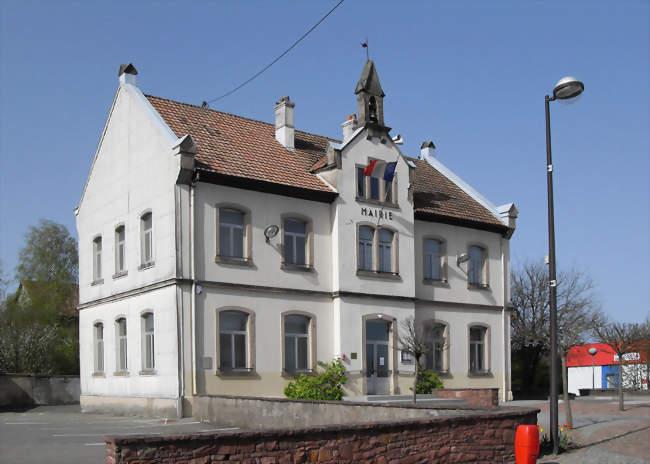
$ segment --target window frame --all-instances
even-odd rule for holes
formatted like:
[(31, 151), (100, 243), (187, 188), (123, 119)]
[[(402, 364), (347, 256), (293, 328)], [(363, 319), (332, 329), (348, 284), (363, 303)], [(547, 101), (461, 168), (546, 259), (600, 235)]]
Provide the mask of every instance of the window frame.
[[(491, 335), (490, 326), (481, 322), (475, 322), (467, 325), (467, 339), (468, 355), (467, 359), (468, 363), (468, 375), (476, 377), (485, 376), (491, 376), (491, 361), (490, 357), (491, 345)], [(483, 369), (472, 369), (472, 360), (473, 350), (472, 346), (478, 343), (471, 340), (471, 335), (472, 329), (482, 329), (482, 338), (481, 343), (483, 346), (482, 350), (483, 358)]]
[[(216, 375), (225, 376), (240, 376), (255, 375), (256, 364), (255, 341), (255, 312), (242, 307), (229, 307), (220, 308), (216, 312), (215, 324), (216, 323), (215, 364)], [(220, 314), (225, 311), (233, 311), (242, 313), (247, 316), (247, 330), (245, 346), (246, 346), (246, 367), (242, 368), (223, 368), (221, 365), (221, 341)]]
[[(382, 225), (378, 227), (375, 224), (367, 222), (358, 222), (356, 229), (356, 246), (357, 276), (373, 276), (400, 279), (399, 272), (399, 234), (397, 230), (391, 227)], [(369, 227), (372, 231), (372, 261), (371, 270), (361, 266), (361, 253), (360, 249), (361, 239), (361, 227)], [(379, 257), (380, 253), (379, 236), (382, 230), (392, 233), (391, 250), (391, 264), (390, 271), (381, 270)], [(363, 243), (367, 243), (366, 239)]]
[[(215, 205), (215, 262), (222, 264), (246, 265), (253, 266), (252, 255), (252, 235), (251, 214), (250, 210), (238, 204), (228, 203), (220, 203)], [(226, 209), (236, 211), (242, 215), (242, 257), (224, 256), (221, 255), (221, 246), (220, 242), (221, 234), (221, 209)]]
[(92, 240), (91, 244), (92, 250), (92, 278), (91, 285), (97, 285), (103, 283), (102, 272), (102, 263), (103, 241), (102, 235), (96, 235)]
[[(310, 217), (297, 213), (286, 213), (281, 215), (281, 269), (290, 271), (293, 270), (311, 272), (314, 268), (314, 244), (313, 223)], [(290, 263), (286, 262), (285, 254), (286, 238), (286, 221), (288, 220), (298, 221), (304, 223), (305, 227), (305, 264)]]
[[(467, 249), (467, 251), (469, 258), (467, 266), (467, 282), (468, 288), (483, 289), (489, 289), (489, 279), (488, 266), (489, 260), (488, 247), (480, 243), (469, 243)], [(472, 281), (473, 274), (472, 269), (473, 271), (472, 248), (481, 250), (483, 260), (482, 265), (481, 276), (482, 278), (480, 282), (476, 282)]]
[[(436, 235), (424, 235), (422, 242), (422, 262), (423, 282), (434, 284), (448, 284), (448, 267), (447, 244), (445, 239)], [(440, 279), (434, 279), (427, 276), (427, 241), (435, 241), (439, 243), (440, 247)]]
[[(140, 263), (139, 270), (146, 269), (155, 265), (155, 261), (154, 254), (155, 250), (154, 243), (154, 233), (153, 214), (151, 210), (147, 210), (140, 215)], [(146, 255), (147, 249), (146, 245), (147, 235), (149, 235), (149, 260), (146, 259)], [(149, 229), (146, 228), (146, 224), (147, 218), (150, 218), (151, 224)]]
[[(360, 191), (360, 177), (359, 172), (363, 172), (367, 165), (355, 164), (355, 200), (358, 201), (374, 204), (378, 204), (396, 208), (398, 207), (398, 202), (396, 196), (396, 192), (398, 192), (397, 183), (397, 173), (396, 171), (390, 185), (391, 198), (390, 201), (381, 199), (386, 198), (387, 187), (386, 189), (387, 181), (383, 180), (383, 175), (378, 177), (376, 176), (363, 176), (363, 192)], [(378, 179), (378, 199), (371, 198), (371, 177)], [(377, 158), (377, 164), (389, 164), (387, 162)], [(368, 163), (376, 159), (374, 158), (368, 158)]]
[[(292, 310), (281, 313), (281, 328), (282, 344), (281, 348), (282, 360), (282, 374), (292, 377), (301, 373), (310, 373), (315, 372), (317, 363), (316, 319), (314, 314), (308, 312)], [(286, 340), (287, 334), (285, 326), (286, 318), (289, 316), (301, 316), (309, 318), (307, 335), (307, 347), (308, 351), (307, 355), (308, 365), (307, 369), (298, 369), (291, 371), (286, 368), (287, 363), (286, 354)]]
[[(105, 354), (104, 331), (104, 326), (103, 321), (99, 320), (94, 322), (92, 328), (93, 326), (93, 376), (105, 376)], [(98, 335), (99, 330), (101, 330), (101, 339)]]
[[(116, 226), (114, 230), (115, 246), (114, 274), (112, 279), (115, 279), (127, 275), (126, 250), (126, 228), (124, 222)], [(120, 268), (120, 257), (123, 265)], [(120, 233), (122, 234), (122, 238), (120, 238)]]
[[(156, 348), (155, 339), (155, 316), (153, 310), (145, 310), (140, 314), (141, 330), (141, 375), (152, 374), (156, 373), (155, 357), (155, 346)], [(153, 322), (153, 329), (149, 332), (146, 326), (147, 318), (150, 316)], [(147, 358), (147, 347), (150, 343), (150, 359)], [(150, 366), (146, 365), (150, 362)]]
[[(436, 319), (433, 319), (424, 321), (424, 330), (428, 341), (429, 339), (429, 334), (433, 332), (436, 328), (442, 328), (442, 332), (443, 344), (441, 353), (442, 369), (435, 369), (435, 359), (431, 359), (431, 367), (429, 367), (429, 359), (430, 355), (429, 353), (425, 354), (425, 363), (426, 367), (441, 376), (448, 376), (450, 369), (450, 327), (448, 322)], [(434, 353), (435, 347), (433, 340), (430, 340), (431, 344), (431, 353)]]
[[(121, 315), (115, 318), (115, 346), (116, 354), (115, 375), (128, 375), (128, 322), (125, 315)], [(120, 335), (120, 327), (121, 321), (124, 321), (124, 335)], [(124, 341), (124, 345), (122, 345), (122, 341)], [(121, 362), (124, 361), (124, 364)]]

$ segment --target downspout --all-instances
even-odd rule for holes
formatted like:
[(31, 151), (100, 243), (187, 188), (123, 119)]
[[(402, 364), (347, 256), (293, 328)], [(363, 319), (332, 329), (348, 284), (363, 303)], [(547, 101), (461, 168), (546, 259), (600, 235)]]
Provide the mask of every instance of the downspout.
[(190, 222), (189, 226), (190, 230), (190, 276), (192, 284), (191, 289), (191, 306), (190, 310), (191, 334), (192, 388), (192, 395), (195, 396), (197, 392), (196, 365), (196, 321), (196, 284), (195, 261), (194, 219), (195, 215), (195, 192), (194, 181), (190, 185)]
[(509, 282), (508, 269), (504, 249), (504, 238), (500, 238), (501, 250), (502, 271), (503, 277), (503, 299), (501, 320), (502, 324), (502, 338), (503, 342), (502, 363), (502, 401), (504, 402), (508, 401), (507, 369), (508, 363), (507, 364), (509, 344), (506, 343), (508, 339), (507, 335), (506, 318), (506, 306), (508, 302), (508, 290)]

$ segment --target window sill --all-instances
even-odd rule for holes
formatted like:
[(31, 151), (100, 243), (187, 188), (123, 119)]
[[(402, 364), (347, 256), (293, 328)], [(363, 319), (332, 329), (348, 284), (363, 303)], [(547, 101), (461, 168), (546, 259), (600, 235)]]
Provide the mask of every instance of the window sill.
[(467, 288), (471, 290), (483, 290), (490, 291), (491, 289), (489, 285), (490, 284), (482, 284), (468, 283), (468, 284)]
[(116, 273), (112, 276), (113, 280), (116, 280), (120, 278), (124, 277), (128, 275), (128, 271), (122, 271), (117, 273)]
[(153, 376), (157, 375), (157, 374), (156, 370), (143, 370), (139, 372), (140, 377), (141, 376)]
[(314, 376), (316, 375), (316, 371), (312, 369), (298, 370), (292, 371), (284, 370), (283, 368), (281, 375), (283, 377), (292, 379), (302, 374), (304, 374), (310, 376)]
[(122, 377), (127, 377), (129, 376), (129, 372), (127, 371), (117, 371), (113, 373), (113, 376)]
[(309, 272), (314, 272), (314, 270), (313, 266), (309, 265), (303, 265), (288, 263), (282, 263), (281, 266), (281, 270), (288, 271)]
[(257, 374), (254, 368), (240, 368), (236, 369), (232, 369), (220, 370), (222, 369), (217, 370), (216, 375), (220, 377), (256, 377)]
[(155, 266), (155, 262), (151, 261), (153, 262), (145, 263), (141, 264), (138, 268), (139, 271), (142, 271), (151, 268)]
[(440, 371), (433, 370), (433, 373), (437, 375), (438, 377), (443, 378), (449, 379), (453, 377), (452, 376), (448, 370)]
[(468, 371), (468, 377), (472, 378), (489, 377), (489, 378), (493, 377), (493, 374), (489, 370), (487, 371)]
[(399, 209), (399, 205), (397, 203), (391, 202), (382, 202), (381, 200), (377, 200), (368, 198), (360, 197), (356, 196), (355, 200), (360, 203), (364, 203), (372, 205), (386, 207), (395, 209)]
[(423, 278), (423, 284), (428, 285), (439, 287), (450, 288), (450, 286), (449, 282), (445, 279), (429, 279), (425, 278), (424, 280)]
[(100, 377), (105, 378), (106, 376), (104, 372), (93, 372), (92, 375), (92, 377)]
[(103, 285), (102, 284), (104, 283), (104, 279), (99, 279), (91, 282), (91, 286)]
[(386, 272), (375, 271), (363, 270), (359, 269), (356, 273), (357, 276), (362, 277), (371, 277), (390, 280), (395, 280), (402, 281), (401, 277), (398, 273)]
[(249, 266), (250, 267), (255, 266), (251, 258), (238, 258), (234, 257), (216, 256), (215, 259), (215, 263), (227, 265)]

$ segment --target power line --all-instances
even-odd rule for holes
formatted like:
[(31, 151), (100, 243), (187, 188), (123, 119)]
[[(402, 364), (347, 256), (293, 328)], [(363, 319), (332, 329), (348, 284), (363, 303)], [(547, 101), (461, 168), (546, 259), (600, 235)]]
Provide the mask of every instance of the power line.
[(315, 24), (280, 55), (258, 72), (238, 86), (226, 93), (204, 103), (207, 104), (213, 103), (222, 99), (232, 94), (243, 87), (262, 74), (294, 48), (299, 43), (305, 38), (346, 0), (340, 0), (336, 5)]

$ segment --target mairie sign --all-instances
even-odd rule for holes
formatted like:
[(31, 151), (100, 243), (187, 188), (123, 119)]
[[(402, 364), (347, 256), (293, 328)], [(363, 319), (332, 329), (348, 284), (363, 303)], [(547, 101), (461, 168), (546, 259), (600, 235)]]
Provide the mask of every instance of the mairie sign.
[(384, 211), (379, 209), (362, 207), (361, 210), (361, 215), (364, 216), (382, 219), (393, 220), (393, 213), (389, 211)]

